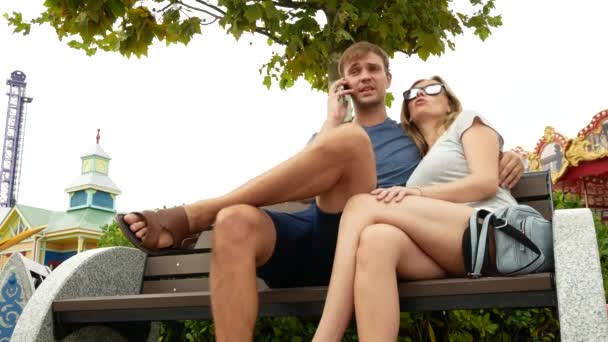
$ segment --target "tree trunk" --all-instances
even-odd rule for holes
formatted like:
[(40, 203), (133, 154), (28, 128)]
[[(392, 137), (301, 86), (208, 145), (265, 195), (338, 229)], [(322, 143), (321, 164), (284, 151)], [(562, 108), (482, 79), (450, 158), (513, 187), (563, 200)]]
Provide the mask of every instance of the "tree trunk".
[[(338, 63), (343, 51), (337, 49), (334, 43), (335, 40), (333, 36), (328, 50), (329, 52), (328, 71), (328, 90), (334, 82), (340, 78), (338, 67)], [(347, 113), (345, 117), (344, 122), (349, 122), (353, 120), (353, 111), (352, 100), (349, 95), (347, 97), (348, 102)], [(335, 17), (335, 12), (327, 8), (323, 8), (322, 10), (326, 16), (327, 22), (330, 27), (333, 26), (333, 22)]]
[[(330, 46), (329, 50), (330, 52), (330, 59), (328, 63), (328, 89), (334, 82), (340, 78), (338, 67), (339, 58), (341, 57), (342, 51), (337, 51), (334, 46)], [(348, 102), (347, 113), (344, 122), (349, 122), (353, 120), (353, 112), (352, 99), (347, 95)]]

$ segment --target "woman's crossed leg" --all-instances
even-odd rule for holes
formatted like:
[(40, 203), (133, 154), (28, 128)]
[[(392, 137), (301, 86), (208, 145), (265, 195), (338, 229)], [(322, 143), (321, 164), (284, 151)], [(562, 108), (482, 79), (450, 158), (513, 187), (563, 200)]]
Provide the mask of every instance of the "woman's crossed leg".
[(356, 303), (357, 322), (360, 341), (394, 341), (398, 332), (399, 313), (396, 277), (412, 280), (442, 278), (450, 275), (455, 276), (464, 274), (461, 246), (462, 234), (474, 209), (463, 204), (458, 204), (427, 198), (411, 196), (398, 203), (386, 203), (378, 201), (373, 195), (355, 195), (348, 203), (342, 217), (330, 285), (322, 318), (314, 341), (339, 341), (352, 315), (353, 307)]

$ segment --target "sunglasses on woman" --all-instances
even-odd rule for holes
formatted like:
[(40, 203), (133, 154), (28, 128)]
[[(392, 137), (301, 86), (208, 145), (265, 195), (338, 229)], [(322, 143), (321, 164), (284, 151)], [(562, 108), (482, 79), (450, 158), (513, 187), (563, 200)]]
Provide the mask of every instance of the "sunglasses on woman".
[(412, 88), (408, 90), (407, 90), (403, 93), (404, 99), (406, 102), (416, 98), (420, 93), (420, 92), (424, 92), (426, 95), (433, 96), (439, 95), (444, 87), (444, 85), (442, 84), (432, 84), (419, 88)]

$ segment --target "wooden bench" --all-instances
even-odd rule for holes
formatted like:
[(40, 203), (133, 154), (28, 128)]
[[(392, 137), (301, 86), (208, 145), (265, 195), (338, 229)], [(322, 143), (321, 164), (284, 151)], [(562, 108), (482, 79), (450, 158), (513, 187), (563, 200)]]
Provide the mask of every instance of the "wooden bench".
[[(211, 319), (211, 314), (208, 276), (210, 255), (209, 236), (203, 236), (192, 253), (178, 255), (147, 257), (139, 294), (55, 299), (52, 303), (53, 331), (56, 338), (60, 339), (86, 325), (102, 324), (110, 326), (131, 340), (145, 340), (149, 330), (149, 321), (158, 321)], [(421, 311), (488, 308), (558, 307), (558, 297), (554, 273), (540, 273), (516, 277), (487, 277), (478, 279), (458, 278), (424, 281), (400, 282), (399, 287), (401, 311)], [(321, 314), (327, 291), (327, 287), (306, 287), (282, 289), (269, 289), (260, 280), (259, 303), (259, 316), (317, 316)], [(553, 218), (553, 210), (551, 184), (548, 172), (526, 173), (512, 192), (518, 202), (533, 206), (549, 219)], [(276, 207), (291, 211), (302, 208), (295, 203)]]

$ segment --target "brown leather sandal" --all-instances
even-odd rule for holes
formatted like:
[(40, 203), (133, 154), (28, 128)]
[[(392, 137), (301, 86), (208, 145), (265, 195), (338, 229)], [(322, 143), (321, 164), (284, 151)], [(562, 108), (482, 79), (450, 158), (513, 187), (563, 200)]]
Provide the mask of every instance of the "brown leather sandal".
[[(132, 244), (137, 248), (150, 255), (160, 255), (176, 253), (191, 249), (198, 237), (198, 233), (194, 234), (189, 231), (189, 225), (185, 210), (183, 206), (179, 206), (174, 208), (162, 209), (158, 209), (153, 211), (133, 212), (131, 213), (138, 215), (146, 222), (147, 232), (143, 238), (139, 239), (124, 220), (125, 214), (116, 214), (116, 220), (123, 233)], [(162, 229), (165, 230), (171, 234), (173, 238), (173, 246), (162, 248), (157, 247)]]

